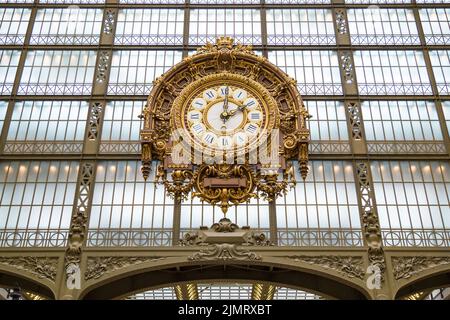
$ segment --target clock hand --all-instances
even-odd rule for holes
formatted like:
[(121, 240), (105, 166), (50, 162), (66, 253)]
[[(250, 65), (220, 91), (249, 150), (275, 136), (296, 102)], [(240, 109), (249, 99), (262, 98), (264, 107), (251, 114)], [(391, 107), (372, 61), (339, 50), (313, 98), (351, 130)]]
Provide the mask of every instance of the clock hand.
[(229, 112), (226, 113), (230, 116), (232, 116), (237, 113), (235, 112), (238, 110), (242, 112), (247, 106), (245, 105), (241, 105), (243, 106), (240, 106), (236, 109), (232, 110)]
[(229, 118), (228, 111), (228, 102), (229, 88), (230, 87), (226, 86), (225, 91), (225, 96), (223, 106), (223, 111), (221, 115), (223, 122), (224, 124), (228, 119)]

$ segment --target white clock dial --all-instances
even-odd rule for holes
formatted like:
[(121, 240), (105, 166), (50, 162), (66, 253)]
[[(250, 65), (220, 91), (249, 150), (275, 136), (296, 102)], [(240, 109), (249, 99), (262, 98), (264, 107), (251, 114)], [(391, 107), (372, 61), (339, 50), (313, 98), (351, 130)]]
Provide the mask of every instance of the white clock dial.
[(256, 99), (252, 98), (249, 98), (245, 100), (243, 104), (246, 108), (246, 109), (251, 110), (255, 109), (255, 108), (259, 107), (259, 105)]
[(217, 95), (217, 91), (213, 89), (206, 89), (203, 94), (203, 98), (207, 101), (211, 101), (216, 99)]
[[(227, 86), (221, 86), (218, 91), (220, 97), (225, 97), (226, 95)], [(228, 96), (232, 96), (232, 91), (230, 87), (228, 87)]]
[(231, 148), (233, 146), (233, 142), (231, 137), (229, 136), (219, 136), (217, 144), (220, 148), (225, 149)]
[(233, 131), (239, 128), (242, 124), (244, 120), (244, 117), (242, 112), (238, 110), (238, 106), (234, 103), (230, 102), (228, 104), (228, 108), (227, 112), (234, 114), (224, 121), (221, 115), (224, 111), (224, 102), (222, 101), (212, 105), (208, 110), (206, 115), (207, 121), (210, 127), (218, 132), (222, 132), (224, 131), (228, 132)]
[(203, 142), (208, 145), (215, 145), (217, 141), (217, 135), (212, 132), (208, 131), (203, 135), (202, 140)]
[(262, 121), (263, 117), (262, 112), (261, 112), (257, 110), (252, 110), (254, 111), (250, 111), (247, 115), (248, 120), (252, 122), (258, 122)]
[(188, 113), (187, 117), (188, 121), (189, 121), (193, 123), (200, 122), (202, 118), (202, 113), (200, 111), (196, 110), (193, 110), (189, 112)]
[(241, 131), (239, 132), (237, 132), (233, 137), (234, 143), (238, 146), (244, 146), (248, 141), (249, 140), (247, 135), (245, 132)]
[(202, 123), (197, 123), (191, 126), (191, 130), (195, 135), (200, 136), (206, 131), (205, 125)]
[(247, 92), (245, 90), (241, 89), (236, 89), (233, 93), (233, 98), (239, 101), (244, 101), (247, 97)]
[(265, 120), (266, 114), (259, 101), (255, 95), (239, 86), (229, 85), (225, 83), (204, 89), (195, 96), (191, 101), (184, 115), (184, 121), (190, 130), (190, 134), (194, 141), (205, 147), (227, 150), (244, 147), (253, 143), (262, 132), (262, 128), (267, 125)]
[(192, 107), (198, 110), (202, 110), (207, 104), (206, 100), (202, 98), (198, 98), (194, 99), (191, 105), (192, 105)]
[(244, 132), (245, 132), (250, 135), (256, 135), (259, 131), (259, 126), (257, 124), (253, 123), (247, 123), (244, 128)]

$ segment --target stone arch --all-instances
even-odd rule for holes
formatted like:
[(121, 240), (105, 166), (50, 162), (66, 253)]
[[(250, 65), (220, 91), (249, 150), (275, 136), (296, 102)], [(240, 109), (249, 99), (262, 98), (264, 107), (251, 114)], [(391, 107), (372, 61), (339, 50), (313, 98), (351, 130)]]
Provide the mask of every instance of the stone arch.
[(0, 265), (0, 286), (7, 288), (19, 287), (23, 290), (42, 296), (49, 299), (55, 299), (55, 294), (52, 288), (48, 285), (43, 282), (47, 281), (34, 278), (24, 273), (20, 273), (4, 268)]
[[(261, 283), (261, 281), (236, 279), (207, 279), (205, 280), (196, 280), (195, 283), (198, 284), (209, 284), (213, 285), (226, 284), (238, 284), (243, 285), (248, 284), (252, 285), (254, 284)], [(154, 286), (142, 289), (139, 289), (132, 292), (128, 292), (121, 296), (114, 298), (118, 300), (123, 299), (129, 296), (134, 294), (138, 294), (147, 291), (154, 290), (171, 287), (178, 285), (189, 284), (193, 282), (180, 281), (180, 282), (162, 285)], [(317, 295), (328, 300), (335, 300), (336, 298), (326, 295), (320, 292), (315, 291), (299, 286), (288, 286), (285, 284), (276, 282), (264, 281), (264, 284), (268, 284), (296, 290), (298, 290)]]
[(352, 281), (334, 272), (322, 272), (313, 267), (294, 267), (277, 263), (264, 262), (254, 263), (233, 261), (228, 263), (176, 263), (161, 265), (154, 267), (145, 266), (138, 268), (128, 268), (117, 273), (113, 273), (110, 277), (90, 284), (81, 292), (80, 299), (114, 299), (147, 289), (155, 288), (182, 283), (205, 281), (221, 281), (240, 282), (245, 281), (250, 283), (261, 282), (267, 282), (314, 293), (328, 298), (353, 300), (370, 299), (370, 295), (363, 286), (363, 282)]
[(431, 290), (443, 287), (450, 286), (450, 265), (445, 265), (447, 266), (438, 267), (433, 270), (411, 280), (407, 282), (400, 287), (395, 294), (395, 299), (398, 299), (420, 291), (427, 290)]

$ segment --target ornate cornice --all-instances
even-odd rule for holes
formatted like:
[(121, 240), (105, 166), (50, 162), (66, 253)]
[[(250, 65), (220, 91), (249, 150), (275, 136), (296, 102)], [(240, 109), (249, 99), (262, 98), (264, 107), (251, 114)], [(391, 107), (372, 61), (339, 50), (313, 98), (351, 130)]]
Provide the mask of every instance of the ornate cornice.
[(350, 278), (364, 279), (365, 273), (363, 267), (363, 261), (362, 257), (348, 256), (306, 256), (294, 255), (292, 256), (286, 256), (287, 259), (292, 260), (296, 262), (301, 262), (313, 265), (317, 265), (326, 269), (330, 269), (338, 272)]
[(245, 261), (249, 260), (254, 261), (262, 260), (262, 257), (251, 251), (243, 249), (241, 246), (234, 244), (224, 243), (222, 244), (215, 244), (211, 245), (206, 248), (199, 251), (188, 257), (188, 260), (193, 261), (227, 261), (232, 260)]
[(400, 257), (392, 257), (393, 271), (394, 278), (397, 280), (408, 279), (417, 274), (425, 270), (433, 268), (441, 265), (450, 264), (450, 257), (422, 256), (402, 256)]
[(58, 257), (48, 257), (26, 256), (15, 256), (13, 257), (0, 257), (0, 264), (8, 266), (17, 269), (25, 271), (32, 274), (36, 276), (40, 279), (46, 279), (52, 282), (55, 282), (57, 271)]
[(149, 262), (153, 262), (163, 260), (167, 257), (153, 256), (148, 256), (134, 257), (128, 256), (126, 257), (92, 257), (88, 258), (87, 265), (87, 269), (85, 273), (85, 280), (97, 279), (101, 277), (105, 274), (133, 265)]

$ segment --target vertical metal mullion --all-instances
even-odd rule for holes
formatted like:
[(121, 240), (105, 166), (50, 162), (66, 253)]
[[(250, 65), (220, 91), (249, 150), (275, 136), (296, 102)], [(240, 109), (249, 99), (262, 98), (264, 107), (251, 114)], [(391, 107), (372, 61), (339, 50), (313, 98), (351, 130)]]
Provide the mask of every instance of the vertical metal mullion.
[[(30, 213), (27, 218), (27, 223), (25, 228), (28, 233), (29, 227), (30, 219), (33, 206), (34, 197), (35, 195), (38, 183), (38, 180), (39, 174), (41, 170), (41, 166), (42, 162), (40, 160), (39, 163), (38, 161), (39, 165), (38, 171), (36, 174), (36, 178), (34, 182), (33, 195), (32, 193), (30, 204)], [(24, 188), (21, 199), (21, 202), (22, 204), (25, 197), (26, 186), (24, 186)], [(30, 175), (31, 168), (29, 165), (26, 177), (26, 181), (27, 181)], [(16, 225), (16, 229), (17, 229), (17, 225), (19, 222), (19, 218)], [(29, 163), (31, 165), (32, 162), (30, 160)]]
[[(46, 174), (45, 181), (43, 188), (44, 189), (44, 193), (43, 197), (44, 197), (47, 190), (48, 183), (48, 179), (50, 174), (50, 170), (52, 162), (51, 161), (47, 161), (49, 165), (48, 168), (48, 170)], [(38, 220), (37, 227), (36, 229), (40, 230), (40, 224), (42, 216), (43, 208), (43, 204), (41, 204), (39, 212), (39, 216)], [(36, 187), (33, 196), (32, 201), (34, 201), (36, 191), (39, 185), (38, 181), (36, 184)], [(41, 166), (42, 162), (42, 160), (40, 163)], [(53, 203), (52, 205), (52, 210), (53, 208)]]
[[(14, 198), (14, 194), (16, 190), (17, 182), (20, 172), (21, 163), (24, 162), (28, 162), (26, 163), (31, 164), (31, 160), (21, 160), (23, 161), (18, 161), (17, 173), (15, 176), (13, 190), (12, 188), (11, 202), (12, 204)], [(27, 171), (27, 176), (24, 177), (24, 183), (23, 181), (24, 187), (23, 193), (22, 195), (20, 204), (18, 205), (22, 210), (23, 202), (23, 195), (25, 192), (27, 181), (28, 172)], [(11, 212), (11, 207), (15, 205), (13, 204), (10, 205), (5, 225), (6, 229), (7, 227)], [(18, 222), (20, 217), (20, 213), (19, 211), (17, 218), (17, 220), (15, 228), (16, 230), (18, 227)], [(9, 172), (7, 178), (6, 176), (6, 181), (7, 181), (9, 174)], [(27, 227), (24, 227), (25, 230), (27, 230)], [(12, 169), (12, 167), (10, 164), (10, 169)], [(14, 235), (14, 239), (15, 241), (15, 237)]]
[[(270, 236), (271, 243), (278, 244), (277, 224), (276, 207), (276, 200), (274, 199), (273, 201), (269, 202), (268, 207), (269, 205), (269, 218)], [(285, 209), (288, 209), (286, 208), (286, 204), (285, 203)]]
[(8, 105), (3, 123), (3, 127), (1, 131), (0, 138), (0, 155), (3, 154), (9, 128), (18, 91), (24, 67), (28, 52), (28, 49), (36, 15), (37, 11), (37, 0), (35, 2), (31, 10), (30, 17), (21, 53), (15, 75), (14, 82), (9, 100)]
[[(392, 173), (392, 182), (394, 190), (395, 199), (395, 203), (397, 208), (397, 210), (401, 225), (402, 226), (401, 229), (403, 229), (403, 225), (401, 222), (401, 213), (399, 209), (397, 193), (395, 190), (395, 182)], [(401, 186), (406, 197), (405, 181), (401, 167), (401, 163), (402, 162), (398, 161), (398, 165), (400, 176), (401, 182)], [(408, 216), (409, 222), (411, 226), (411, 229), (414, 229), (413, 224), (413, 222), (409, 213)], [(410, 165), (409, 161), (408, 160), (408, 165)], [(415, 193), (416, 191), (414, 187)], [(423, 223), (422, 226), (423, 228)]]
[[(104, 169), (104, 177), (102, 181), (101, 199), (98, 221), (96, 228), (100, 231), (101, 220), (102, 215), (104, 211), (104, 202), (105, 192), (105, 188), (108, 182), (107, 181), (107, 171), (109, 167), (109, 161), (105, 161), (103, 171)], [(90, 222), (90, 220), (89, 218), (89, 222), (87, 225), (89, 230)], [(93, 181), (97, 182), (97, 178), (95, 177)], [(91, 204), (91, 211), (92, 209), (92, 202)], [(95, 188), (93, 194), (94, 195), (95, 193)]]
[[(34, 107), (35, 102), (34, 101), (30, 111), (30, 115), (27, 120), (23, 119), (23, 116), (25, 104), (22, 101), (22, 108), (17, 129), (14, 140), (16, 141), (17, 140), (20, 129), (20, 128), (22, 121), (27, 123), (24, 137), (26, 137), (22, 140), (27, 140), (29, 128), (31, 123), (31, 114)], [(15, 102), (12, 115), (10, 122), (12, 123), (13, 121), (12, 116), (13, 118), (14, 113), (14, 109), (16, 105), (17, 102)], [(8, 139), (8, 136), (5, 138)]]
[(117, 180), (118, 165), (118, 161), (116, 159), (113, 163), (115, 168), (114, 177), (112, 183), (113, 184), (112, 189), (112, 193), (111, 210), (109, 216), (108, 230), (109, 229), (111, 229), (111, 223), (113, 215), (114, 207), (115, 207), (114, 200), (114, 196), (116, 188)]
[[(403, 140), (406, 140), (406, 136), (404, 126), (403, 120), (404, 120), (402, 115), (400, 109), (398, 102), (396, 102), (396, 107), (397, 105), (398, 112), (400, 116), (400, 120), (401, 128), (402, 132)], [(408, 113), (408, 121), (411, 122), (411, 118), (409, 110), (409, 108), (407, 105), (406, 109)], [(412, 127), (412, 124), (411, 125)]]
[[(51, 116), (51, 109), (50, 111), (48, 119), (44, 119), (42, 118), (43, 108), (43, 103), (40, 108), (38, 120), (31, 120), (31, 116), (29, 121), (30, 123), (35, 122), (37, 122), (37, 128), (36, 132), (32, 138), (30, 139), (34, 142), (36, 142), (38, 137), (37, 135), (40, 123), (45, 123), (46, 127), (44, 136), (42, 140), (48, 140), (49, 124), (50, 126)], [(61, 111), (61, 107), (60, 105), (59, 110), (59, 111), (55, 133), (55, 137), (52, 140), (53, 143), (56, 139), (56, 135), (58, 130), (58, 125), (60, 122)], [(37, 103), (41, 103), (44, 101), (33, 101), (33, 109), (34, 109)], [(51, 101), (51, 103), (52, 109), (55, 102), (56, 101)], [(67, 125), (66, 127), (66, 132), (67, 130)], [(62, 105), (62, 100), (61, 103)], [(28, 136), (28, 131), (27, 134)]]
[[(441, 161), (439, 161), (439, 169), (442, 180), (443, 189), (445, 192), (447, 200), (448, 199), (450, 199), (449, 191), (447, 190), (446, 185), (447, 182), (446, 181), (443, 172), (445, 170), (445, 166), (444, 169)], [(444, 230), (447, 229), (448, 231), (448, 227), (444, 224), (444, 219), (442, 213), (441, 206), (439, 200), (439, 195), (438, 197), (438, 203), (439, 211), (442, 223)]]
[[(152, 233), (153, 241), (153, 246), (155, 242), (154, 221), (155, 208), (156, 192), (156, 182), (153, 186), (153, 202), (151, 208), (152, 209), (151, 216), (151, 222), (150, 229)], [(163, 187), (164, 189), (165, 192), (165, 187)]]
[(120, 161), (125, 163), (125, 170), (124, 175), (123, 188), (121, 196), (122, 196), (122, 200), (119, 206), (121, 208), (121, 212), (119, 220), (119, 225), (118, 229), (121, 230), (123, 229), (122, 221), (124, 209), (125, 195), (126, 195), (125, 191), (126, 191), (127, 180), (128, 162), (129, 161), (122, 161), (124, 160)]
[(185, 0), (184, 9), (183, 33), (183, 40), (182, 57), (184, 58), (188, 56), (189, 52), (188, 48), (189, 44), (189, 40), (190, 16), (190, 9), (189, 0)]
[[(423, 185), (426, 201), (426, 206), (430, 211), (430, 203), (428, 195), (426, 188), (426, 184), (422, 171), (421, 162), (419, 162), (421, 180), (423, 180), (421, 182)], [(427, 167), (428, 165), (430, 169), (430, 174), (433, 185), (435, 184), (433, 174), (431, 163), (430, 161), (425, 161)], [(417, 204), (420, 220), (421, 220), (422, 228), (423, 229), (424, 229), (423, 226), (422, 219), (420, 211), (420, 205), (419, 200)], [(430, 213), (430, 217), (431, 219), (431, 215)]]
[(180, 239), (181, 213), (181, 199), (177, 198), (174, 199), (173, 210), (173, 215), (172, 226), (173, 224), (172, 231), (172, 245), (175, 245), (174, 246), (178, 244)]
[(440, 124), (442, 135), (447, 152), (447, 155), (450, 155), (450, 140), (449, 131), (446, 124), (445, 117), (443, 112), (442, 103), (434, 74), (434, 73), (429, 54), (429, 49), (428, 49), (420, 16), (419, 9), (415, 2), (413, 9), (413, 11), (420, 40), (422, 48), (422, 51), (427, 71), (428, 76), (432, 90), (437, 113)]
[[(268, 43), (267, 22), (267, 15), (265, 3), (265, 0), (260, 0), (260, 13), (261, 33), (261, 42), (263, 49), (262, 48), (262, 53), (264, 57), (268, 58), (268, 48), (267, 50)], [(253, 28), (253, 23), (252, 26)]]
[[(350, 227), (350, 231), (353, 232), (354, 228), (354, 226), (352, 222), (352, 218), (350, 210), (349, 199), (348, 184), (353, 183), (351, 184), (355, 185), (355, 181), (347, 181), (345, 170), (346, 170), (346, 166), (344, 161), (340, 161), (341, 166), (342, 164), (342, 169), (343, 173), (342, 174), (343, 178), (343, 182), (345, 189), (345, 195), (347, 211), (349, 222)], [(339, 217), (340, 219), (340, 214), (339, 209), (340, 205), (338, 202), (338, 207)], [(354, 244), (353, 238), (352, 240), (352, 244)], [(352, 169), (353, 171), (353, 166)]]
[[(391, 108), (389, 106), (388, 108), (389, 120), (388, 122), (389, 126), (392, 131), (393, 136), (393, 140), (396, 140), (395, 132), (394, 123), (392, 116)], [(383, 130), (385, 137), (384, 135), (384, 140), (386, 140), (386, 131), (382, 125)]]
[[(62, 210), (59, 218), (58, 231), (61, 230), (61, 225), (65, 207), (66, 207), (65, 199), (66, 199), (68, 187), (70, 183), (69, 179), (68, 178), (71, 172), (72, 168), (72, 161), (67, 161), (67, 165), (68, 169), (66, 175), (67, 173), (67, 181), (64, 181), (65, 187), (62, 205)], [(55, 187), (55, 192), (53, 196), (52, 203), (52, 212), (53, 214), (54, 198), (56, 194), (58, 185), (58, 181), (57, 180)], [(60, 163), (60, 169), (61, 171), (61, 161)], [(60, 172), (60, 171), (58, 173), (58, 177)]]

